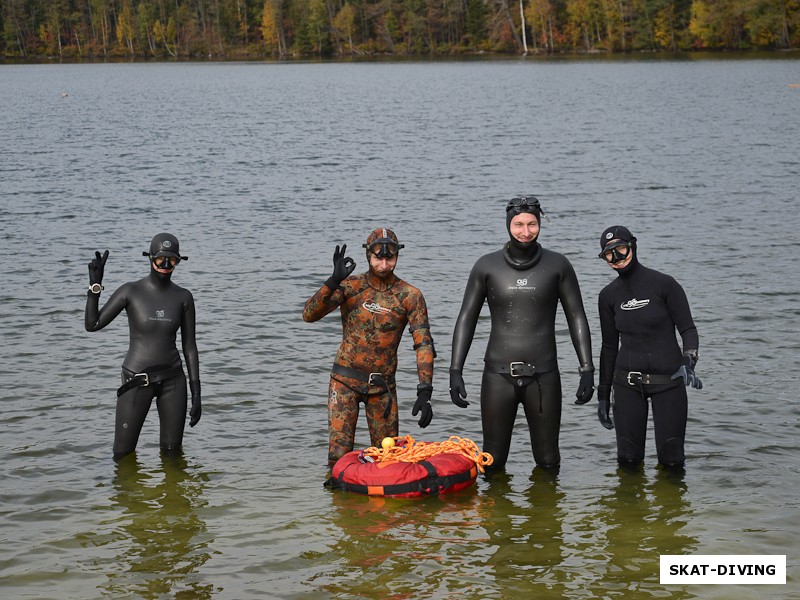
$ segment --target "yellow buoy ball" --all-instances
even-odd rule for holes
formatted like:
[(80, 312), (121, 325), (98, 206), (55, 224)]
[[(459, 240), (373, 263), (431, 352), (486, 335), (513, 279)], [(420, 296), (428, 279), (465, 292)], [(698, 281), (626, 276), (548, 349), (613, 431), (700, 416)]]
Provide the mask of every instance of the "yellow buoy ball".
[(382, 448), (387, 450), (395, 446), (395, 441), (393, 437), (386, 437), (382, 440), (381, 444)]

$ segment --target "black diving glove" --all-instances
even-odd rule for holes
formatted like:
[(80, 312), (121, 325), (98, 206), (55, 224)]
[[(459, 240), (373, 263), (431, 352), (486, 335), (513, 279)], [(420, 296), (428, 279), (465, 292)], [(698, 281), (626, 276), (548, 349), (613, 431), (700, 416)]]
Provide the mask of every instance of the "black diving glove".
[(199, 380), (190, 381), (191, 400), (190, 419), (190, 427), (194, 427), (199, 422), (202, 413), (201, 398), (201, 385)]
[(432, 384), (422, 384), (417, 385), (417, 399), (412, 410), (412, 416), (416, 416), (421, 410), (422, 414), (417, 424), (422, 428), (428, 427), (432, 419), (432, 408), (430, 402), (433, 389)]
[(597, 387), (598, 403), (598, 417), (600, 422), (605, 428), (610, 430), (615, 428), (614, 427), (611, 411), (611, 386), (601, 385)]
[(576, 399), (575, 404), (582, 405), (588, 402), (592, 397), (594, 393), (594, 369), (580, 373), (579, 386), (576, 395)]
[(671, 379), (677, 379), (682, 377), (686, 386), (698, 389), (702, 389), (703, 385), (700, 379), (696, 375), (694, 371), (694, 367), (697, 361), (696, 353), (684, 353), (682, 364), (676, 372), (671, 377)]
[(354, 271), (356, 264), (353, 259), (345, 256), (346, 252), (346, 244), (341, 246), (337, 245), (333, 257), (333, 264), (334, 266), (332, 275), (326, 280), (325, 285), (331, 289), (336, 290), (344, 279), (345, 279)]
[(104, 267), (110, 251), (106, 250), (102, 255), (97, 250), (95, 253), (95, 258), (88, 264), (89, 276), (89, 281), (90, 285), (95, 284), (102, 284), (104, 273)]
[(467, 395), (461, 370), (450, 370), (450, 387), (449, 389), (452, 403), (461, 408), (465, 408), (470, 404), (465, 399)]

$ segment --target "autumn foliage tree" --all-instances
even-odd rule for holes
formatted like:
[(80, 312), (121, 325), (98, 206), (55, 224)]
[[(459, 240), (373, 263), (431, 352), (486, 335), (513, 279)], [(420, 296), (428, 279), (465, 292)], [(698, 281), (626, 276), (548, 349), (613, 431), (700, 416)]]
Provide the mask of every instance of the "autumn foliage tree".
[(479, 52), (534, 53), (584, 52), (680, 51), (710, 49), (794, 49), (800, 45), (800, 0), (0, 0), (0, 56), (22, 59), (102, 59), (115, 58), (154, 59), (283, 58), (296, 56), (401, 55), (448, 55)]

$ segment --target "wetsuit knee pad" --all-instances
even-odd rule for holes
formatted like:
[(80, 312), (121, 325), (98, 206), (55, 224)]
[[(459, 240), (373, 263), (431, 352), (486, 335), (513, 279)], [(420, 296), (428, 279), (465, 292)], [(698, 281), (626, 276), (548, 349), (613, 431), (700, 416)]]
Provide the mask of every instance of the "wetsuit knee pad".
[(621, 464), (636, 464), (641, 463), (644, 459), (644, 452), (640, 445), (627, 438), (621, 438), (617, 440), (618, 452), (618, 462)]
[(685, 462), (684, 445), (684, 439), (680, 437), (673, 437), (668, 439), (658, 447), (657, 451), (659, 462), (666, 466), (681, 466)]

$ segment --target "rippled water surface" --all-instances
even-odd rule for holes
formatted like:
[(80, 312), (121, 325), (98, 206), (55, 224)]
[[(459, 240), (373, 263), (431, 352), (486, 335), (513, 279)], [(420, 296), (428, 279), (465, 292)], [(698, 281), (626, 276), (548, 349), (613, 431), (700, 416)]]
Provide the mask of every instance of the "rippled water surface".
[[(800, 598), (798, 472), (800, 311), (797, 258), (800, 88), (797, 60), (405, 63), (399, 64), (131, 64), (0, 67), (0, 250), (3, 254), (0, 302), (0, 583), (4, 597), (49, 598)], [(413, 501), (362, 497), (322, 489), (327, 443), (325, 398), (328, 372), (341, 332), (336, 315), (310, 325), (300, 319), (302, 304), (330, 273), (333, 246), (346, 242), (363, 270), (362, 242), (375, 226), (392, 226), (405, 244), (397, 273), (425, 292), (438, 351), (433, 424), (422, 432), (410, 415), (416, 380), (410, 335), (403, 342), (399, 380), (401, 432), (435, 442), (455, 433), (481, 442), (478, 402), (460, 411), (446, 397), (450, 334), (473, 261), (505, 242), (504, 200), (521, 193), (537, 193), (550, 217), (540, 241), (570, 258), (579, 276), (597, 353), (600, 341), (595, 298), (612, 274), (596, 257), (598, 235), (609, 224), (624, 223), (638, 236), (642, 263), (674, 275), (687, 290), (701, 338), (701, 391), (691, 390), (686, 474), (672, 477), (657, 470), (651, 428), (645, 469), (637, 475), (616, 471), (614, 437), (596, 422), (596, 404), (573, 406), (577, 362), (562, 316), (558, 321), (560, 363), (565, 392), (561, 440), (562, 467), (557, 477), (534, 470), (525, 423), (519, 415), (507, 474), (450, 496)], [(97, 249), (110, 249), (103, 294), (148, 272), (142, 252), (155, 232), (174, 231), (190, 260), (180, 265), (174, 279), (194, 292), (205, 406), (200, 424), (187, 432), (182, 458), (160, 456), (156, 410), (149, 415), (135, 455), (117, 464), (111, 460), (115, 389), (129, 334), (123, 316), (96, 335), (82, 329), (88, 261)], [(787, 554), (787, 586), (669, 586), (658, 583), (661, 554)], [(489, 321), (482, 319), (464, 372), (471, 401), (477, 399)], [(370, 443), (362, 420), (356, 445)]]

